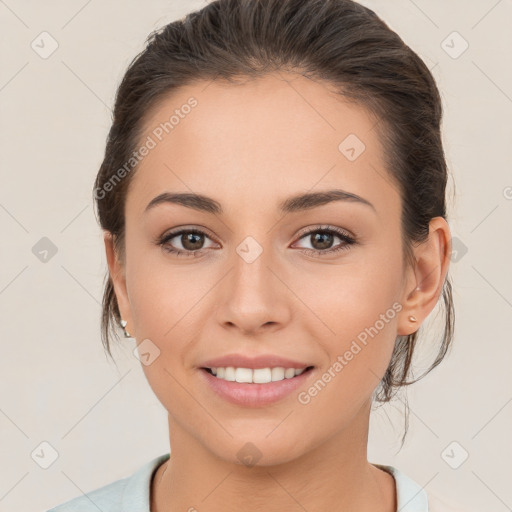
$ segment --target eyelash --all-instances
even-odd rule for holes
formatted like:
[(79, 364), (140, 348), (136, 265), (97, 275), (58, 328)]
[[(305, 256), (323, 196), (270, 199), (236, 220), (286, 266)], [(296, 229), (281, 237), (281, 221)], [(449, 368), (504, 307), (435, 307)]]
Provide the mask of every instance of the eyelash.
[[(356, 240), (345, 233), (345, 232), (338, 228), (328, 226), (324, 227), (323, 226), (314, 228), (303, 233), (299, 238), (300, 240), (314, 233), (325, 233), (332, 234), (340, 238), (344, 243), (333, 248), (325, 250), (309, 249), (300, 249), (307, 254), (323, 256), (327, 254), (332, 255), (349, 249), (351, 245), (355, 244)], [(205, 232), (196, 228), (187, 228), (178, 230), (164, 235), (157, 241), (157, 245), (161, 246), (164, 250), (178, 257), (195, 257), (201, 254), (204, 249), (199, 249), (194, 251), (190, 251), (172, 248), (166, 244), (172, 239), (179, 235), (193, 233), (191, 234), (203, 235), (210, 238)]]

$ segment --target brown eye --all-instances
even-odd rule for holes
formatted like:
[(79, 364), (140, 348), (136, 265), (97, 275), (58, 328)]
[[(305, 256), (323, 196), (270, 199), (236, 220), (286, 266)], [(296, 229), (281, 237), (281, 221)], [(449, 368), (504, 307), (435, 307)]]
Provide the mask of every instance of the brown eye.
[(194, 228), (182, 229), (164, 235), (157, 243), (164, 248), (167, 252), (172, 253), (178, 256), (191, 256), (200, 255), (203, 250), (211, 246), (205, 246), (205, 244), (209, 239), (212, 245), (213, 243), (210, 237), (202, 231)]
[(204, 242), (204, 234), (191, 233), (181, 234), (180, 241), (184, 249), (192, 251), (196, 250), (201, 249)]
[(309, 235), (312, 243), (313, 248), (319, 250), (323, 250), (330, 249), (332, 245), (335, 238), (333, 234), (326, 232), (318, 232)]
[[(351, 245), (355, 244), (356, 240), (340, 229), (334, 227), (324, 228), (317, 228), (304, 233), (299, 239), (309, 241), (311, 248), (302, 248), (306, 254), (311, 253), (317, 255), (329, 255), (344, 250), (349, 249)], [(335, 243), (336, 239), (341, 240), (341, 243)]]

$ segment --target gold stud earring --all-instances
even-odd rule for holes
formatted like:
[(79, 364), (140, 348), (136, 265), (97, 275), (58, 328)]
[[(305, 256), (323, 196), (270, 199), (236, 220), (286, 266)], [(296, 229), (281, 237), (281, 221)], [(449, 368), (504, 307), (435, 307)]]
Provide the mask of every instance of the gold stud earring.
[(413, 316), (412, 315), (408, 317), (409, 321), (414, 322), (415, 322), (418, 320)]

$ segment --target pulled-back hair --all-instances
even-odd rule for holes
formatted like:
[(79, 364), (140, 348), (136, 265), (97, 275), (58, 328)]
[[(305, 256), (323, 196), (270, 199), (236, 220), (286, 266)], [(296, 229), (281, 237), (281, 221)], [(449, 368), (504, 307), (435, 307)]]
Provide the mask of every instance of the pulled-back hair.
[[(428, 239), (430, 219), (439, 216), (446, 219), (445, 191), (447, 182), (447, 169), (441, 139), (442, 108), (440, 95), (433, 77), (426, 65), (373, 11), (351, 0), (214, 0), (204, 7), (151, 33), (148, 37), (145, 48), (129, 65), (116, 94), (112, 125), (107, 140), (104, 158), (95, 181), (94, 194), (101, 228), (112, 233), (117, 252), (123, 253), (125, 223), (124, 208), (128, 186), (137, 166), (113, 187), (105, 186), (126, 163), (140, 142), (147, 113), (162, 99), (178, 88), (199, 80), (226, 80), (233, 83), (241, 79), (259, 78), (272, 71), (291, 71), (329, 84), (346, 100), (353, 101), (372, 112), (379, 121), (376, 129), (385, 150), (385, 167), (400, 193), (402, 204), (401, 220), (404, 261), (413, 264), (412, 244)], [(442, 291), (445, 325), (434, 360), (420, 377), (409, 381), (419, 331), (407, 336), (397, 336), (390, 364), (373, 397), (380, 402), (388, 402), (399, 388), (417, 381), (438, 365), (447, 353), (453, 339), (454, 313), (451, 282), (447, 276)], [(104, 347), (111, 357), (110, 336), (117, 336), (120, 314), (111, 278), (107, 273), (103, 298), (102, 337)]]

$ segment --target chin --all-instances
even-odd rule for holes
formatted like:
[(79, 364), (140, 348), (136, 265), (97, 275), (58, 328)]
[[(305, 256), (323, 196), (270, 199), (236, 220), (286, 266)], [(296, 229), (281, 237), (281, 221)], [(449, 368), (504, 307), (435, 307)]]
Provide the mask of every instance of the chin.
[(304, 433), (297, 432), (297, 436), (291, 436), (288, 432), (285, 436), (279, 435), (275, 432), (269, 435), (267, 431), (257, 434), (246, 430), (245, 435), (234, 435), (233, 438), (225, 439), (223, 443), (216, 440), (203, 441), (205, 446), (216, 447), (212, 451), (213, 455), (223, 460), (228, 463), (243, 466), (250, 468), (255, 467), (266, 467), (275, 466), (288, 463), (297, 459), (304, 455), (306, 448), (302, 443), (304, 437)]

